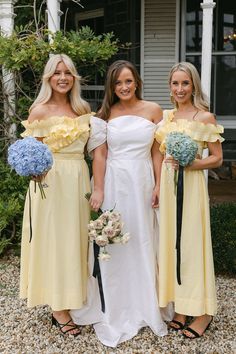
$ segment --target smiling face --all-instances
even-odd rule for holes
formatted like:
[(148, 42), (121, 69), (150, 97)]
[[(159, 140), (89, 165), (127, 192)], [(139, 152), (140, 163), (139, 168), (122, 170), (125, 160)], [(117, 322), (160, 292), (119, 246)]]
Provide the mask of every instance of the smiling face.
[(115, 81), (115, 84), (114, 91), (116, 95), (120, 100), (123, 100), (127, 101), (132, 99), (137, 96), (135, 96), (136, 84), (135, 79), (130, 69), (127, 68), (123, 68)]
[(192, 80), (191, 79), (188, 74), (183, 71), (179, 70), (180, 71), (175, 71), (172, 76), (170, 82), (170, 89), (173, 96), (173, 98), (177, 104), (185, 104), (191, 102), (192, 102), (193, 84)]
[(64, 63), (65, 62), (59, 62), (54, 73), (51, 77), (49, 81), (53, 91), (62, 94), (66, 94), (72, 89), (74, 82), (74, 78), (72, 74)]

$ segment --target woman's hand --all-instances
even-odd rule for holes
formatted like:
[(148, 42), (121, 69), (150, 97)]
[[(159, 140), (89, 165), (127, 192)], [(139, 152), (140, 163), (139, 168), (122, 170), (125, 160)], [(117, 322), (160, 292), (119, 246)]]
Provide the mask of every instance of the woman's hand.
[(31, 179), (36, 182), (43, 182), (43, 181), (45, 178), (48, 172), (48, 171), (40, 175), (36, 176), (35, 175), (31, 176)]
[(104, 195), (103, 191), (99, 190), (94, 190), (92, 193), (90, 198), (89, 201), (91, 207), (94, 211), (98, 211), (102, 204), (103, 203)]
[(164, 161), (165, 163), (171, 165), (171, 166), (174, 170), (178, 170), (179, 168), (179, 162), (172, 157), (173, 156), (169, 156), (165, 158)]
[(159, 206), (159, 195), (160, 189), (159, 187), (155, 187), (153, 190), (152, 197), (152, 208), (158, 208)]

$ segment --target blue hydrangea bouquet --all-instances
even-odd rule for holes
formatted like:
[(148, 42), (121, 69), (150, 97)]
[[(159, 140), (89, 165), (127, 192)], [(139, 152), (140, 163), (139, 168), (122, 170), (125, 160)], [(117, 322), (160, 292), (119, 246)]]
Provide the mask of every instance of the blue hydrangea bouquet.
[[(33, 137), (26, 137), (26, 138), (18, 140), (11, 145), (8, 149), (8, 162), (11, 167), (15, 170), (18, 175), (23, 176), (39, 176), (47, 172), (51, 168), (53, 163), (53, 159), (52, 154), (47, 145), (38, 140)], [(42, 199), (46, 198), (46, 196), (41, 181), (37, 181), (40, 191)], [(35, 188), (36, 186), (36, 180), (35, 182)]]
[[(196, 156), (198, 148), (197, 144), (191, 137), (184, 133), (180, 132), (172, 132), (167, 135), (166, 140), (166, 152), (167, 154), (172, 156), (175, 160), (177, 160), (180, 166), (184, 167), (191, 164), (194, 160)], [(175, 174), (174, 178), (175, 184), (175, 191), (176, 189), (178, 174), (176, 170), (175, 169)]]

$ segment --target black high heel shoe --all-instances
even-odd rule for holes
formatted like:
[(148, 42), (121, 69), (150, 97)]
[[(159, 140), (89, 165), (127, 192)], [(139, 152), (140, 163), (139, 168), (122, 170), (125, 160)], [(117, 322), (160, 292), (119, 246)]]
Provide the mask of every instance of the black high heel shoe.
[(183, 336), (186, 338), (191, 339), (195, 339), (200, 337), (203, 336), (203, 335), (210, 326), (213, 320), (213, 316), (212, 316), (210, 321), (205, 329), (202, 334), (200, 334), (194, 330), (191, 327), (187, 327), (186, 326), (185, 331), (187, 331), (194, 335), (192, 336), (190, 336), (184, 332), (182, 332)]
[[(53, 325), (59, 328), (63, 335), (69, 334), (75, 337), (82, 333), (81, 332), (78, 326), (75, 324), (74, 323), (70, 324), (71, 321), (72, 323), (72, 319), (71, 319), (66, 323), (59, 323), (53, 315), (52, 316), (52, 327)], [(78, 332), (74, 333), (68, 333), (74, 330), (78, 330)], [(64, 331), (63, 330), (64, 327), (72, 327)]]
[[(177, 320), (174, 319), (172, 320), (168, 323), (168, 327), (176, 331), (183, 330), (185, 326), (186, 325), (181, 322)], [(173, 325), (171, 324), (174, 324), (178, 327), (176, 327)]]
[(188, 325), (190, 318), (189, 316), (185, 316), (185, 320), (184, 323), (180, 321), (175, 319), (175, 315), (174, 318), (174, 319), (169, 322), (168, 325), (169, 328), (174, 330), (177, 331), (182, 330)]

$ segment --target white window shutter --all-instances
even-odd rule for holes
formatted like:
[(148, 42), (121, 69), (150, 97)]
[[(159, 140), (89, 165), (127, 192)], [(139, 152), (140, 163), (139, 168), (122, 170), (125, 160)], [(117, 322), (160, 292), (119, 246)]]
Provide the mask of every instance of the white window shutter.
[(172, 0), (145, 0), (144, 17), (144, 66), (143, 70), (144, 92), (144, 98), (159, 103), (164, 109), (173, 107), (170, 102), (168, 80), (168, 74), (172, 66), (176, 61), (176, 1)]

